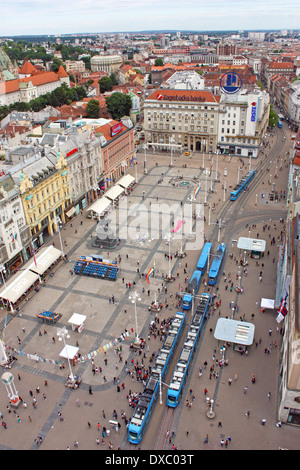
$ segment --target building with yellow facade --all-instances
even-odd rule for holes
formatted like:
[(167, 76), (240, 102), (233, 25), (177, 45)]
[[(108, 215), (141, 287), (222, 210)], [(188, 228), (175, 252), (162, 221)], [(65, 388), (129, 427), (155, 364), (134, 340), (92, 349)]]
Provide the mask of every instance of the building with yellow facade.
[(25, 166), (20, 170), (12, 175), (15, 182), (19, 187), (25, 215), (27, 224), (30, 229), (33, 247), (36, 249), (44, 243), (44, 235), (51, 235), (59, 229), (58, 225), (60, 221), (65, 222), (65, 213), (71, 202), (71, 196), (69, 176), (66, 160), (61, 152), (58, 152), (57, 157), (53, 160), (45, 156), (39, 158)]

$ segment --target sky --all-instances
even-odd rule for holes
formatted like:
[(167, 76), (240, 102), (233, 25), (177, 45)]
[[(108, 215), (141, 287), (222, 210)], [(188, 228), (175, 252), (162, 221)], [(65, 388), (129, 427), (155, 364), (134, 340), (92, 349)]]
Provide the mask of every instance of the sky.
[(155, 30), (198, 31), (239, 30), (267, 30), (300, 29), (300, 0), (49, 0), (12, 0), (6, 1), (0, 0), (0, 37), (16, 35), (33, 35), (81, 33), (94, 33)]

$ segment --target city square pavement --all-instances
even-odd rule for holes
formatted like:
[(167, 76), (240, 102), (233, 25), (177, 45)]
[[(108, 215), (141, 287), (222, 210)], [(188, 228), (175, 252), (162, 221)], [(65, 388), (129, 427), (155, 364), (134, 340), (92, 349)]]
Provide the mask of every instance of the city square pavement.
[[(172, 168), (169, 154), (146, 155), (138, 153), (138, 182), (131, 193), (120, 201), (120, 206), (111, 210), (107, 217), (112, 220), (126, 209), (132, 232), (117, 248), (109, 252), (94, 247), (96, 222), (88, 218), (86, 210), (64, 226), (61, 232), (63, 250), (68, 256), (68, 262), (59, 263), (37, 293), (21, 305), (21, 311), (10, 319), (3, 333), (6, 347), (23, 350), (23, 356), (18, 354), (11, 370), (18, 391), (26, 405), (9, 412), (7, 395), (3, 383), (0, 399), (0, 410), (7, 428), (2, 427), (1, 449), (86, 450), (129, 449), (124, 414), (129, 418), (133, 412), (128, 403), (128, 394), (143, 391), (142, 383), (134, 381), (128, 373), (132, 366), (131, 359), (148, 362), (153, 351), (157, 351), (161, 345), (158, 337), (148, 338), (149, 325), (156, 315), (147, 308), (156, 299), (164, 305), (158, 315), (160, 319), (171, 317), (177, 310), (175, 294), (186, 287), (185, 277), (194, 271), (200, 250), (186, 250), (186, 259), (174, 258), (174, 252), (182, 249), (180, 237), (168, 241), (157, 236), (156, 228), (145, 222), (150, 211), (169, 234), (174, 227), (165, 214), (155, 217), (156, 204), (173, 205), (177, 223), (181, 201), (184, 205), (200, 183), (199, 202), (210, 202), (205, 207), (205, 236), (213, 241), (213, 250), (217, 245), (217, 236), (227, 244), (227, 254), (218, 288), (210, 292), (219, 294), (222, 306), (212, 311), (203, 329), (190, 374), (180, 404), (169, 421), (160, 422), (166, 410), (165, 400), (167, 386), (163, 385), (163, 405), (157, 403), (149, 428), (139, 448), (144, 449), (169, 450), (174, 446), (179, 449), (225, 449), (220, 440), (230, 437), (228, 449), (295, 449), (299, 447), (298, 428), (284, 425), (277, 427), (277, 402), (279, 367), (280, 327), (275, 320), (277, 314), (273, 310), (262, 313), (256, 305), (262, 297), (274, 298), (275, 293), (278, 246), (284, 225), (278, 220), (285, 215), (285, 200), (266, 203), (265, 195), (271, 188), (266, 178), (256, 181), (255, 188), (237, 216), (234, 205), (228, 205), (228, 211), (224, 212), (221, 230), (216, 224), (218, 212), (229, 198), (230, 187), (235, 185), (240, 164), (236, 157), (205, 157), (205, 166), (210, 172), (203, 171), (203, 154), (174, 155)], [(229, 364), (221, 369), (214, 364), (219, 357), (222, 344), (213, 337), (217, 318), (233, 316), (232, 303), (238, 306), (233, 318), (255, 323), (255, 339), (247, 354), (241, 355), (229, 347), (224, 355)], [(100, 254), (109, 260), (121, 257), (119, 277), (116, 282), (74, 275), (71, 271), (78, 256)], [(51, 361), (59, 361), (63, 343), (58, 340), (57, 327), (67, 326), (70, 335), (67, 344), (79, 347), (82, 361), (72, 366), (72, 372), (83, 379), (78, 390), (71, 390), (64, 385), (70, 368), (66, 359), (62, 368)], [(266, 252), (259, 265), (255, 259), (248, 258), (247, 273), (239, 269), (236, 260), (242, 256), (235, 242), (240, 236), (264, 238), (267, 243)], [(149, 347), (145, 358), (128, 348), (136, 333), (145, 339)], [(44, 310), (59, 312), (62, 316), (56, 325), (41, 324), (35, 314)], [(85, 327), (81, 333), (73, 331), (68, 321), (74, 312), (86, 315)], [(276, 190), (286, 190), (288, 168), (284, 162), (276, 180)], [(288, 130), (280, 155), (274, 155), (270, 169), (274, 173), (280, 157), (284, 159), (290, 143)], [(130, 336), (104, 352), (94, 353), (119, 337), (126, 329)], [(215, 419), (208, 419), (206, 397), (214, 399)], [(243, 295), (226, 288), (230, 278), (235, 286), (241, 281)], [(170, 271), (176, 279), (167, 285), (167, 294), (162, 277)], [(57, 234), (46, 242), (60, 248), (60, 240)], [(155, 273), (148, 284), (144, 276), (154, 265)], [(140, 299), (134, 304), (128, 297), (136, 290)], [(137, 212), (142, 215), (139, 231), (136, 226)], [(206, 360), (207, 366), (200, 377), (199, 368)], [(101, 443), (103, 425), (109, 431)], [(270, 138), (270, 155), (277, 137)], [(93, 373), (92, 359), (101, 372)], [(251, 162), (253, 167), (269, 154)], [(44, 360), (34, 361), (30, 356), (35, 354)], [(201, 233), (203, 219), (197, 216)], [(111, 424), (110, 419), (119, 422), (118, 428)], [(0, 319), (3, 325), (5, 314), (2, 310)], [(257, 377), (254, 385), (251, 380), (253, 373)], [(276, 243), (271, 245), (271, 236), (276, 238)], [(129, 172), (135, 177), (135, 167)], [(203, 285), (198, 292), (208, 290)], [(113, 410), (117, 411), (117, 418), (113, 418)], [(146, 162), (147, 174), (142, 173)], [(192, 318), (189, 311), (186, 323)], [(267, 419), (263, 427), (260, 419)], [(33, 407), (33, 396), (38, 403)], [(209, 443), (203, 443), (207, 434)], [(171, 370), (165, 380), (170, 379)]]

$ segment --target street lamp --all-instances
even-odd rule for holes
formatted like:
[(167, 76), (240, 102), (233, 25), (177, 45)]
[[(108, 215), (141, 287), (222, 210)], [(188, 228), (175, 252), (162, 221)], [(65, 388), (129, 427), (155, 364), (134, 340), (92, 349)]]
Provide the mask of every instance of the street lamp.
[(56, 329), (58, 330), (57, 331), (58, 340), (64, 342), (65, 349), (69, 367), (70, 373), (70, 378), (73, 383), (75, 381), (74, 376), (71, 367), (71, 365), (69, 357), (66, 343), (65, 338), (69, 339), (70, 337), (68, 331), (65, 326), (61, 328)]
[(60, 242), (62, 254), (64, 258), (64, 255), (65, 257), (63, 247), (61, 234), (60, 229), (60, 228), (62, 224), (62, 222), (59, 216), (58, 215), (55, 219), (55, 222), (57, 226), (59, 235)]
[(216, 163), (216, 167), (215, 180), (217, 183), (218, 179), (218, 152), (216, 152), (216, 158), (217, 156)]
[(170, 165), (173, 166), (173, 145), (175, 141), (176, 140), (172, 137), (170, 138), (171, 148), (170, 146), (171, 150), (171, 161)]
[(206, 140), (203, 140), (202, 144), (203, 156), (203, 161), (202, 168), (204, 171), (205, 166), (204, 165), (204, 147), (206, 144)]
[(169, 263), (169, 273), (168, 277), (170, 281), (171, 277), (171, 242), (172, 236), (171, 231), (166, 238), (168, 242), (169, 248), (168, 265)]
[(149, 147), (145, 144), (144, 146), (143, 144), (144, 154), (144, 173), (147, 174), (147, 163), (146, 156), (146, 152), (148, 148)]
[(206, 399), (209, 406), (209, 411), (207, 413), (207, 417), (210, 419), (215, 418), (215, 412), (213, 410), (214, 401), (213, 399), (209, 399), (209, 397), (206, 398), (208, 399)]
[(137, 301), (141, 301), (141, 298), (137, 291), (136, 291), (129, 295), (129, 300), (134, 304), (135, 310), (135, 314), (136, 332), (136, 343), (139, 344), (140, 342), (140, 340), (138, 332), (137, 315), (136, 303)]

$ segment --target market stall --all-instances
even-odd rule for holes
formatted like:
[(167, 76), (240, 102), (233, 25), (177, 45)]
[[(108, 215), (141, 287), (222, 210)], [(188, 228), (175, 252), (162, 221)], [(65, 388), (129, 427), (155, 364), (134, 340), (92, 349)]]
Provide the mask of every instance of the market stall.
[(88, 214), (89, 213), (88, 217), (97, 218), (104, 216), (109, 209), (111, 205), (111, 200), (106, 198), (107, 197), (103, 197), (98, 199), (87, 209)]
[(28, 269), (33, 272), (41, 276), (55, 263), (56, 263), (58, 259), (62, 256), (62, 251), (58, 250), (58, 249), (51, 245), (49, 246), (44, 248), (39, 251), (38, 255), (33, 263), (30, 264)]
[(31, 272), (28, 268), (18, 275), (14, 277), (11, 282), (6, 283), (5, 289), (0, 292), (0, 298), (4, 299), (4, 301), (9, 301), (12, 305), (19, 301), (28, 294), (30, 290), (34, 289), (35, 285), (39, 283), (40, 278), (38, 274)]
[(84, 328), (84, 322), (86, 319), (86, 315), (78, 314), (79, 313), (74, 313), (68, 321), (72, 326), (72, 330), (75, 331), (82, 332)]
[(261, 311), (262, 313), (266, 310), (264, 309), (274, 309), (275, 307), (275, 303), (274, 299), (261, 298)]

